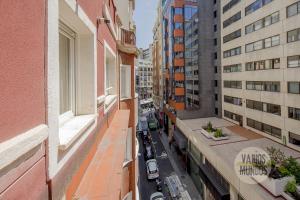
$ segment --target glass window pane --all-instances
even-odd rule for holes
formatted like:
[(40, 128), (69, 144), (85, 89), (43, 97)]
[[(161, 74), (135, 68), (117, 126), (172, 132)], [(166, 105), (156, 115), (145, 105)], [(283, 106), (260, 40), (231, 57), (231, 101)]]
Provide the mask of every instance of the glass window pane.
[(265, 38), (265, 48), (268, 48), (272, 46), (272, 42), (271, 38), (267, 38), (266, 40)]
[(262, 41), (258, 41), (254, 43), (254, 50), (259, 50), (263, 48), (263, 41), (261, 40)]
[(297, 14), (297, 4), (294, 4), (290, 6), (287, 8), (287, 16), (289, 17), (293, 16)]
[(291, 30), (293, 31), (289, 31), (288, 34), (288, 42), (291, 42), (296, 41), (298, 36), (297, 37), (298, 31), (296, 30)]
[(272, 14), (272, 24), (278, 22), (279, 20), (279, 12), (275, 12), (277, 13)]
[(60, 92), (60, 114), (62, 114), (71, 110), (71, 87), (70, 85), (71, 81), (70, 79), (71, 77), (70, 72), (71, 74), (70, 63), (70, 39), (64, 35), (60, 33), (59, 36), (59, 72), (60, 80), (59, 78)]
[(279, 35), (277, 36), (272, 37), (272, 46), (275, 46), (280, 44), (280, 36)]
[(300, 67), (300, 56), (291, 56), (289, 57), (288, 58), (288, 67), (291, 68), (296, 67)]
[(262, 20), (260, 20), (254, 23), (255, 31), (261, 29), (263, 26)]
[(264, 21), (264, 26), (267, 26), (271, 25), (272, 21), (272, 17), (271, 16), (267, 16)]
[(289, 82), (288, 85), (288, 92), (291, 93), (295, 94), (299, 94), (299, 83), (297, 82)]

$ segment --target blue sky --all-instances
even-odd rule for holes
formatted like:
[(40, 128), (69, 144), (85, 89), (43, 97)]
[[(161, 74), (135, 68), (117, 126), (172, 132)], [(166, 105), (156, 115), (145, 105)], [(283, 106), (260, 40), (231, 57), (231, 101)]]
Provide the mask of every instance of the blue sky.
[(156, 16), (156, 12), (157, 4), (158, 0), (136, 0), (136, 6), (134, 15), (134, 19), (136, 24), (137, 30), (136, 29), (137, 35), (137, 47), (140, 48), (148, 48), (150, 43), (152, 43), (153, 34), (152, 31), (155, 22)]

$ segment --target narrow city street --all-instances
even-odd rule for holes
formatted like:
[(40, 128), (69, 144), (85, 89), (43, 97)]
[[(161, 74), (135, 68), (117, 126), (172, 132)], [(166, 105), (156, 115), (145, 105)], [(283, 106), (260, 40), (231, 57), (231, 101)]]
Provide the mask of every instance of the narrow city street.
[[(163, 182), (166, 177), (167, 177), (173, 174), (177, 174), (185, 188), (187, 189), (190, 195), (193, 200), (199, 200), (201, 199), (193, 183), (190, 178), (177, 161), (171, 152), (172, 152), (167, 144), (167, 137), (164, 133), (161, 137), (157, 131), (151, 131), (151, 134), (153, 143), (155, 159), (157, 160), (159, 169), (160, 178)], [(147, 178), (147, 174), (144, 156), (144, 148), (142, 139), (139, 135), (139, 142), (140, 146), (139, 155), (139, 187), (141, 198), (143, 200), (149, 200), (152, 193), (156, 192), (156, 184), (154, 180), (150, 182)], [(163, 183), (162, 188), (162, 192), (165, 196), (167, 200), (171, 199), (167, 189)]]

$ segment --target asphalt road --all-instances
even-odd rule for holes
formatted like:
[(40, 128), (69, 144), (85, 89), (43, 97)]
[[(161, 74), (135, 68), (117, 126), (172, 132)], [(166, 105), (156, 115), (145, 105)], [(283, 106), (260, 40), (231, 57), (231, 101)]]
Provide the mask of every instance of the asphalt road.
[[(141, 197), (142, 200), (149, 200), (152, 193), (156, 192), (156, 185), (155, 181), (148, 181), (144, 156), (144, 149), (145, 151), (141, 137), (138, 137), (139, 139), (140, 148), (139, 153), (139, 190)], [(157, 131), (152, 131), (151, 134), (155, 153), (155, 157), (158, 163), (160, 178), (162, 181), (168, 176), (172, 173), (174, 172), (174, 170), (167, 156), (164, 156), (165, 152), (165, 149), (160, 139)], [(167, 199), (169, 199), (167, 189), (163, 183), (162, 185), (163, 191), (162, 191)]]

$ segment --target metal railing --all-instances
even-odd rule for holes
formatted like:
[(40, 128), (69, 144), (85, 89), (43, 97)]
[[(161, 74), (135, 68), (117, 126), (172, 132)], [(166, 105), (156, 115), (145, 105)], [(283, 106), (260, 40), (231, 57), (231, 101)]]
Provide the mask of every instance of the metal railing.
[(134, 32), (132, 31), (121, 28), (121, 40), (122, 44), (132, 45), (135, 46), (136, 44), (136, 37)]

